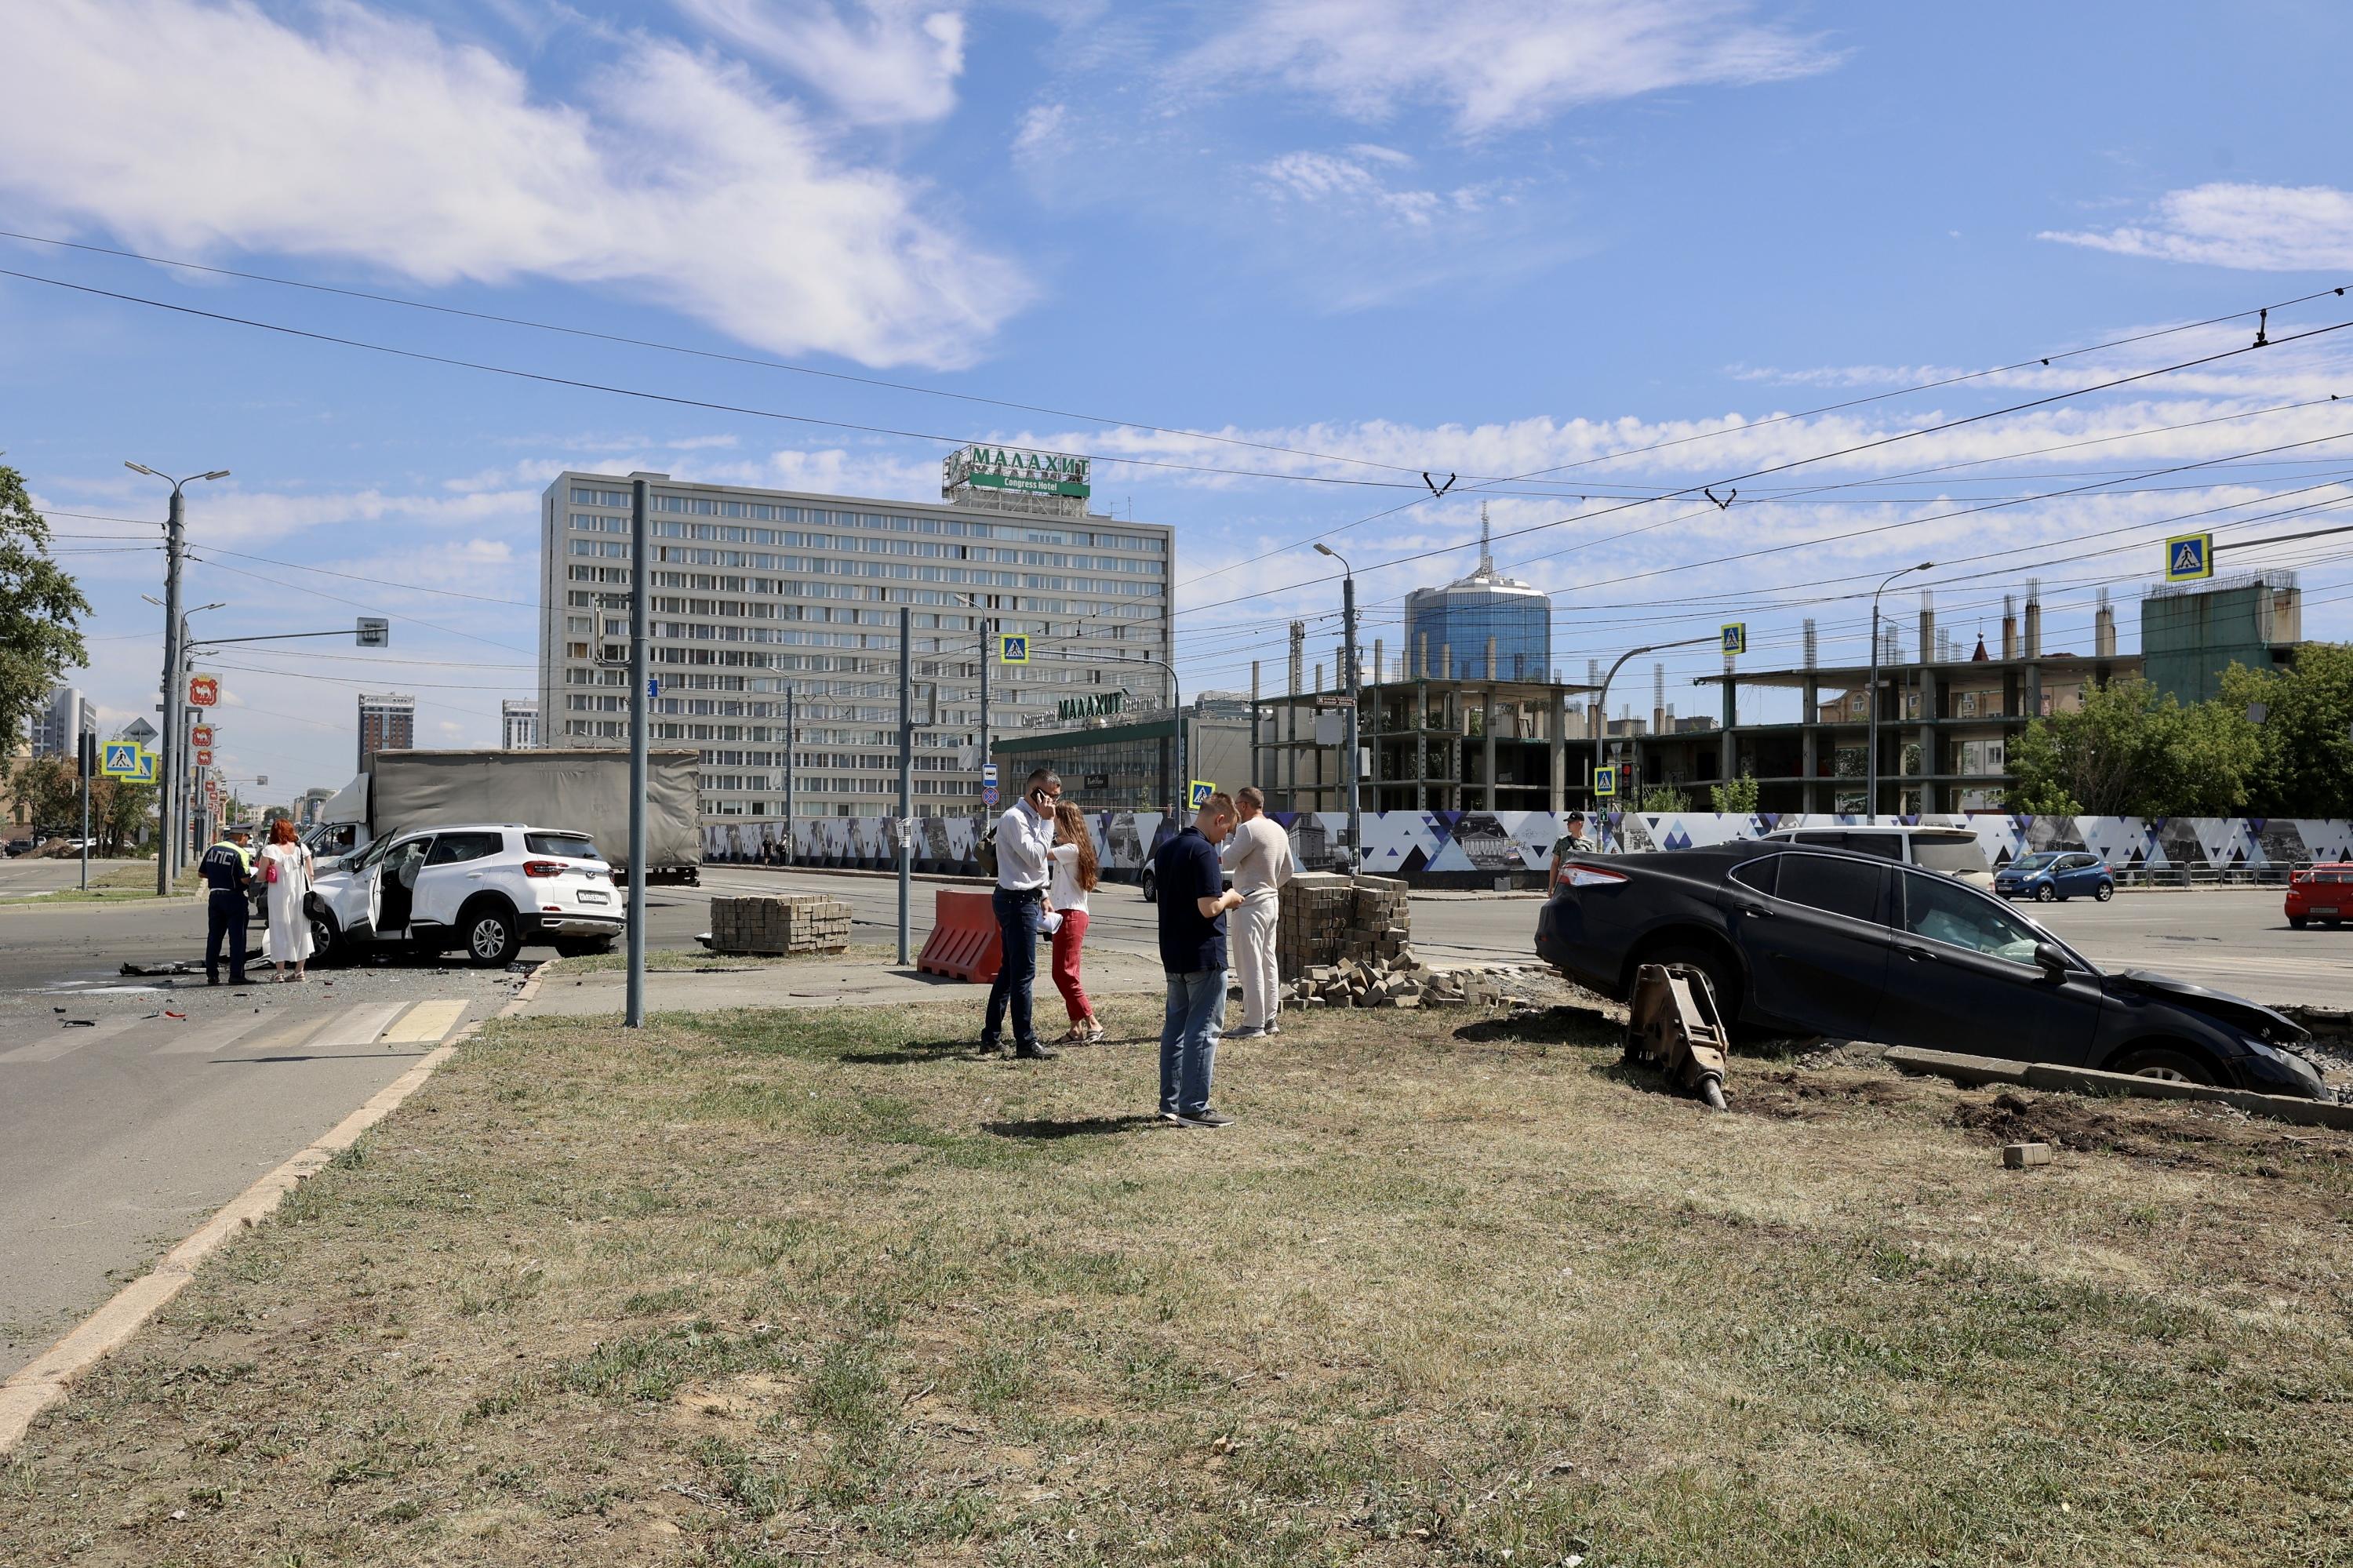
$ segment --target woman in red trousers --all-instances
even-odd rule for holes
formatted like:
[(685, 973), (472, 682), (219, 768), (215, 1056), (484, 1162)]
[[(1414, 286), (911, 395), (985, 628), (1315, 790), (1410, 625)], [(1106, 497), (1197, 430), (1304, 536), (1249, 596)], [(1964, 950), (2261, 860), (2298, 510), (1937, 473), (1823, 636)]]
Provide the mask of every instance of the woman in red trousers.
[(1051, 850), (1051, 911), (1060, 918), (1051, 936), (1052, 977), (1065, 1002), (1072, 1026), (1060, 1043), (1067, 1045), (1091, 1045), (1100, 1043), (1105, 1034), (1082, 988), (1080, 971), (1082, 951), (1089, 918), (1088, 895), (1099, 882), (1099, 859), (1083, 815), (1076, 805), (1064, 800), (1055, 810), (1056, 841)]

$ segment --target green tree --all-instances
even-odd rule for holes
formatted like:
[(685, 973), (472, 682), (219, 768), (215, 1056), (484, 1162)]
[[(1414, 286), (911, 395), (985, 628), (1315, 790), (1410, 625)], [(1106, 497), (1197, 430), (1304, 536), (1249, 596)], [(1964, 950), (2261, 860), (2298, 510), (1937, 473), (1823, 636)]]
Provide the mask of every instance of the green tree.
[(8, 798), (25, 815), (31, 825), (41, 832), (62, 833), (79, 823), (79, 783), (74, 767), (59, 757), (42, 757), (22, 759), (11, 768), (8, 780)]
[(108, 855), (119, 854), (153, 827), (156, 790), (152, 786), (114, 779), (100, 779), (93, 782), (92, 821)]
[(1671, 813), (1690, 810), (1690, 800), (1686, 792), (1677, 786), (1668, 783), (1643, 784), (1636, 790), (1633, 810), (1641, 813)]
[(1719, 814), (1753, 814), (1758, 810), (1760, 792), (1758, 782), (1752, 772), (1745, 768), (1736, 778), (1710, 787), (1712, 809)]
[(2234, 814), (2244, 808), (2258, 745), (2255, 731), (2240, 709), (2220, 700), (2187, 708), (2144, 679), (2135, 678), (2088, 690), (2082, 709), (2032, 720), (2009, 751), (2009, 762), (2018, 780), (2008, 794), (2009, 809), (2028, 813), (2149, 816)]
[(2240, 715), (2259, 703), (2266, 714), (2255, 729), (2257, 750), (2249, 782), (2247, 811), (2259, 816), (2335, 817), (2353, 812), (2353, 646), (2306, 643), (2291, 665), (2281, 671), (2252, 671), (2235, 664), (2222, 675), (2219, 705)]
[(87, 654), (78, 621), (90, 608), (72, 577), (57, 566), (47, 552), (50, 535), (46, 520), (34, 509), (19, 472), (0, 464), (0, 736), (14, 736), (21, 733), (26, 719), (39, 710), (66, 671), (86, 662)]

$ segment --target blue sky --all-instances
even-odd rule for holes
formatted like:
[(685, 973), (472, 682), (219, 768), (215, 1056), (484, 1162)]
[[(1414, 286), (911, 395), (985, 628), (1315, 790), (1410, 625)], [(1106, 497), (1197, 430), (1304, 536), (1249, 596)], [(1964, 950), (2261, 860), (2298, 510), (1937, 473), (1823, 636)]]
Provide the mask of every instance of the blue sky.
[[(397, 618), (388, 659), (341, 645), (225, 658), (224, 760), (282, 790), (348, 777), (357, 689), (415, 690), (426, 744), (495, 744), (498, 698), (533, 692), (536, 493), (567, 465), (935, 499), (939, 456), (964, 436), (1288, 478), (1100, 463), (1098, 496), (1179, 530), (1179, 652), (1191, 687), (1240, 687), (1296, 616), (1329, 660), (1337, 588), (1300, 540), (1328, 530), (1362, 572), (1367, 638), (1395, 630), (1398, 597), (1464, 568), (1485, 498), (1504, 565), (1556, 590), (1561, 663), (1747, 620), (1757, 667), (1794, 662), (1798, 617), (1820, 619), (1826, 660), (1862, 654), (1866, 579), (1919, 557), (1965, 562), (1926, 576), (1957, 636), (1998, 622), (2000, 593), (2044, 578), (2052, 646), (2085, 645), (2095, 588), (2118, 595), (2126, 641), (2166, 533), (2211, 525), (2248, 538), (2323, 525), (2353, 475), (2349, 329), (1820, 461), (1825, 453), (2250, 344), (2253, 320), (2166, 330), (2353, 283), (2353, 185), (2330, 121), (2353, 16), (2323, 4), (1918, 6), (1304, 0), (1250, 6), (689, 0), (639, 6), (27, 0), (0, 66), (0, 229), (1063, 410), (1037, 413), (522, 329), (23, 241), (0, 240), (0, 267), (199, 311), (672, 396), (937, 436), (902, 439), (500, 378), (0, 277), (0, 450), (26, 474), (97, 604), (86, 687), (116, 721), (147, 705), (158, 656), (152, 531), (164, 495), (120, 463), (235, 474), (193, 493), (191, 594), (219, 633), (331, 627), (364, 609)], [(2333, 538), (2222, 557), (2303, 572), (2308, 635), (2347, 636), (2353, 579)], [(2353, 299), (2327, 294), (2281, 310), (2275, 338), (2353, 320)], [(1792, 462), (1722, 510), (1661, 494)], [(1447, 500), (1410, 505), (1420, 468), (1468, 475)], [(1707, 651), (1671, 662), (1686, 712)]]

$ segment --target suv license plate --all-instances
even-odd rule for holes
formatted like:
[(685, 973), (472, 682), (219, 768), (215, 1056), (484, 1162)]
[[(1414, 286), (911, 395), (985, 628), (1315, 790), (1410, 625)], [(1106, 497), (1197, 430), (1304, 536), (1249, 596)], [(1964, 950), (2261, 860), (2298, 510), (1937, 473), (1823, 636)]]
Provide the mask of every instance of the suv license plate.
[(582, 889), (577, 892), (578, 900), (583, 903), (606, 904), (609, 902), (608, 894), (600, 890)]

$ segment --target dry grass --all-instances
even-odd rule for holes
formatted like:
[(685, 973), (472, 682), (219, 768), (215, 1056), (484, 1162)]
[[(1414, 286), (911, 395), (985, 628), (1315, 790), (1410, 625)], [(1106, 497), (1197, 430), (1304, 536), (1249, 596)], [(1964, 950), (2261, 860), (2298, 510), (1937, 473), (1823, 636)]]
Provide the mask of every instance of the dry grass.
[[(0, 1534), (13, 1561), (127, 1563), (1480, 1563), (1521, 1564), (2312, 1563), (2352, 1561), (2353, 1353), (2344, 1337), (2353, 1232), (2353, 1143), (2208, 1113), (1965, 1092), (1858, 1069), (1740, 1063), (1736, 1113), (1716, 1118), (1618, 1068), (1606, 1022), (1568, 1009), (1524, 1023), (1444, 1014), (1315, 1014), (1220, 1063), (1233, 1128), (1208, 1134), (1153, 1124), (1150, 1050), (1114, 1046), (1020, 1067), (965, 1059), (969, 1008), (665, 1017), (641, 1036), (559, 1022), (494, 1024), (398, 1116), (215, 1263), (142, 1340), (37, 1428), (0, 1485)], [(2002, 1172), (1996, 1144), (2023, 1128), (2063, 1139), (2054, 1169)], [(1113, 1004), (1113, 1032), (1141, 1033), (1146, 1013)]]
[[(700, 949), (649, 949), (646, 956), (647, 969), (669, 972), (720, 972), (830, 961), (888, 960), (895, 955), (895, 948), (887, 944), (852, 943), (840, 952), (781, 955), (723, 955)], [(561, 959), (560, 972), (570, 974), (626, 969), (627, 953), (617, 948), (612, 952)]]

